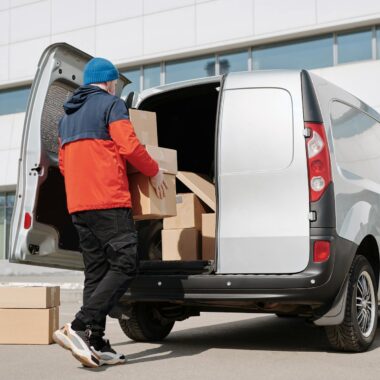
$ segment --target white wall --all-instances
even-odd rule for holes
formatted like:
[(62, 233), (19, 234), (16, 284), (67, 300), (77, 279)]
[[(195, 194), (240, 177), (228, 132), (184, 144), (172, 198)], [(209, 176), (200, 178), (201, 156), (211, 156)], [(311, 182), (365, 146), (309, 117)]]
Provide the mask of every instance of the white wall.
[(278, 39), (287, 35), (293, 37), (340, 28), (380, 22), (380, 0), (175, 0), (0, 0), (0, 87), (32, 80), (38, 60), (44, 48), (53, 42), (64, 41), (70, 43), (93, 55), (105, 56), (119, 65), (133, 64), (199, 53), (216, 49), (221, 49)]
[(16, 188), (18, 169), (18, 160), (20, 151), (23, 125), (24, 121), (25, 113), (15, 113), (17, 114), (5, 115), (0, 115), (0, 129), (1, 133), (0, 144), (0, 191), (9, 190), (13, 190)]

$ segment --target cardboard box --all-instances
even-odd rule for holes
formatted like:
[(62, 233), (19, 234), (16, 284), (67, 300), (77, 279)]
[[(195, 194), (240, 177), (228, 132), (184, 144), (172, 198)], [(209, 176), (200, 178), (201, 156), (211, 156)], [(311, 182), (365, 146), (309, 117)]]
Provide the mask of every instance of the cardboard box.
[(216, 210), (216, 205), (215, 186), (201, 175), (199, 174), (188, 172), (183, 172), (181, 171), (177, 173), (177, 178), (194, 193), (205, 203), (214, 211)]
[[(162, 169), (168, 174), (177, 174), (178, 169), (177, 166), (177, 152), (176, 150), (158, 147), (156, 146), (146, 145), (145, 147), (147, 151), (150, 155), (158, 164), (160, 169)], [(127, 163), (127, 173), (130, 174), (134, 173), (139, 172), (133, 165)]]
[(199, 260), (200, 256), (200, 232), (194, 228), (188, 229), (182, 229), (162, 230), (162, 260), (166, 261), (173, 260), (190, 261)]
[(174, 229), (195, 228), (201, 231), (202, 229), (202, 214), (206, 212), (204, 207), (196, 195), (192, 193), (184, 193), (176, 195), (176, 203), (177, 215), (173, 217), (165, 218), (163, 224), (163, 229)]
[(0, 287), (0, 308), (4, 309), (7, 308), (14, 309), (18, 308), (27, 309), (42, 309), (55, 307), (60, 305), (60, 290), (59, 286), (47, 287), (30, 286), (28, 287)]
[(133, 212), (135, 220), (152, 219), (161, 219), (168, 216), (172, 216), (176, 215), (176, 194), (175, 175), (169, 174), (164, 174), (165, 180), (168, 186), (165, 198), (161, 199), (158, 198), (153, 187), (150, 182), (149, 177), (146, 176), (140, 173), (134, 173), (129, 176), (129, 184), (132, 201)]
[(215, 235), (216, 217), (215, 213), (202, 214), (202, 260), (215, 260)]
[(43, 309), (0, 309), (0, 344), (48, 344), (53, 343), (52, 336), (53, 332), (59, 328), (59, 307), (53, 307), (55, 308)]
[(143, 111), (134, 109), (129, 109), (129, 113), (130, 119), (135, 131), (136, 135), (141, 143), (141, 144), (145, 145), (158, 146), (157, 125), (156, 117), (156, 113), (147, 111)]

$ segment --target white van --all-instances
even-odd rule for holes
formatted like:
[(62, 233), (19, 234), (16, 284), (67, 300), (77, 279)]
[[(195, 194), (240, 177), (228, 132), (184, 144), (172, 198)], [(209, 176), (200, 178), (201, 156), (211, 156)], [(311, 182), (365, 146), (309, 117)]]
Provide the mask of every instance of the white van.
[[(261, 71), (238, 73), (181, 82), (154, 88), (127, 97), (128, 107), (157, 112), (159, 145), (177, 150), (179, 169), (208, 175), (215, 180), (217, 211), (216, 244), (215, 259), (211, 261), (167, 262), (160, 260), (160, 235), (162, 221), (138, 222), (141, 261), (138, 275), (121, 301), (119, 312), (114, 311), (125, 334), (136, 341), (158, 341), (169, 334), (175, 322), (206, 311), (223, 311), (275, 313), (280, 316), (298, 316), (326, 328), (328, 339), (337, 350), (364, 351), (373, 343), (377, 325), (380, 225), (380, 115), (354, 96), (305, 70), (289, 71)], [(63, 113), (62, 104), (82, 82), (82, 70), (90, 56), (67, 44), (53, 44), (43, 53), (32, 88), (24, 126), (16, 200), (11, 229), (10, 260), (14, 262), (80, 270), (83, 266), (76, 233), (66, 208), (64, 182), (57, 165), (57, 122)], [(118, 95), (129, 81), (119, 76)]]

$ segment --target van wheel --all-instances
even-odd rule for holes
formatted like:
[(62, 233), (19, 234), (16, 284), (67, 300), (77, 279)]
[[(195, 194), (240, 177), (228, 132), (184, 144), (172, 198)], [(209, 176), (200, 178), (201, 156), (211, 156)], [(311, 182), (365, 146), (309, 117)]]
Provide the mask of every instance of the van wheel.
[(163, 228), (163, 224), (162, 220), (157, 220), (148, 222), (142, 221), (137, 225), (138, 233), (138, 251), (140, 260), (162, 260), (162, 254), (161, 231)]
[(129, 319), (119, 319), (119, 323), (124, 333), (131, 339), (138, 342), (154, 342), (163, 340), (171, 331), (175, 322), (162, 317), (157, 308), (153, 305), (141, 303), (138, 303), (131, 308)]
[(328, 339), (332, 347), (336, 350), (354, 352), (361, 352), (367, 350), (372, 343), (375, 335), (377, 326), (378, 302), (376, 284), (375, 278), (373, 270), (368, 261), (364, 256), (359, 255), (355, 257), (350, 270), (345, 315), (344, 319), (342, 324), (337, 326), (325, 326)]

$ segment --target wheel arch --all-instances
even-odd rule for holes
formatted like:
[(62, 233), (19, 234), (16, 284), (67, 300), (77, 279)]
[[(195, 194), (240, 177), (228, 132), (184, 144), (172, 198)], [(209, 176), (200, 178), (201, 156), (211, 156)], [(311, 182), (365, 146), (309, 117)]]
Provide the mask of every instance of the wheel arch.
[(376, 286), (378, 290), (379, 282), (380, 261), (379, 254), (379, 248), (376, 240), (373, 235), (367, 235), (361, 242), (356, 251), (356, 255), (361, 255), (365, 257), (369, 262), (374, 272), (376, 280)]

